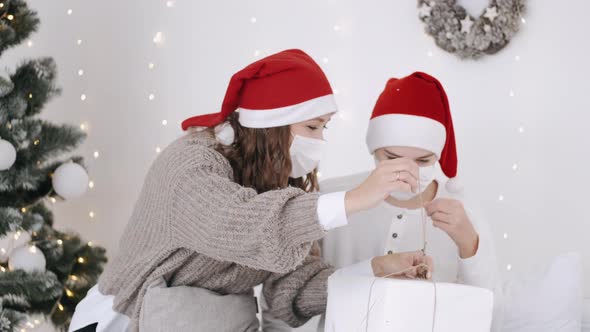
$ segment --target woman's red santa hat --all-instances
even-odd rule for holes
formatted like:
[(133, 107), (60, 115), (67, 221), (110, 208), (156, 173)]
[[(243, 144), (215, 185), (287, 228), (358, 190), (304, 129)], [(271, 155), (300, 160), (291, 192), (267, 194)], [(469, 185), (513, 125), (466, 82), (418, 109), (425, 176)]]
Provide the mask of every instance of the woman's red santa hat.
[(445, 186), (449, 192), (457, 192), (462, 190), (461, 185), (455, 180), (458, 164), (453, 124), (447, 96), (440, 82), (435, 78), (425, 73), (416, 72), (408, 76), (400, 79), (393, 78), (388, 81), (384, 90), (379, 97), (374, 108), (369, 125), (366, 141), (370, 152), (374, 153), (377, 149), (392, 146), (403, 146), (419, 148), (432, 152), (437, 156), (443, 173), (450, 179)]
[[(220, 112), (192, 117), (183, 121), (182, 126), (183, 130), (193, 127), (214, 127), (223, 124), (227, 117), (235, 111), (239, 112), (239, 122), (242, 126), (250, 128), (268, 128), (288, 125), (312, 119), (330, 113), (336, 112), (337, 108), (332, 89), (324, 73), (316, 62), (303, 51), (296, 49), (290, 49), (271, 55), (253, 63), (234, 74), (229, 83)], [(223, 126), (217, 133), (232, 126)]]

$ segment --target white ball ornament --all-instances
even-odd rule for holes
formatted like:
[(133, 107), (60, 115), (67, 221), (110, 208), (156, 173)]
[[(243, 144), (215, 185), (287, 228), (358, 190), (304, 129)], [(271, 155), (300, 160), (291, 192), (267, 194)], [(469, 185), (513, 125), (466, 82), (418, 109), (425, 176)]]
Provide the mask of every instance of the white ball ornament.
[(12, 166), (16, 160), (16, 150), (14, 146), (9, 142), (0, 138), (0, 171), (6, 170), (12, 167)]
[(10, 255), (8, 263), (9, 269), (12, 271), (19, 269), (21, 269), (27, 272), (39, 271), (43, 272), (46, 268), (46, 260), (44, 255), (42, 251), (37, 247), (33, 245), (26, 245), (14, 249)]
[(67, 200), (76, 198), (85, 193), (88, 187), (89, 178), (85, 169), (80, 165), (73, 162), (61, 164), (56, 170), (53, 175), (52, 180), (53, 187), (56, 193)]
[(31, 241), (31, 237), (29, 233), (20, 231), (15, 232), (10, 232), (0, 237), (0, 263), (6, 263), (8, 260), (11, 253), (14, 248), (22, 246), (27, 244)]

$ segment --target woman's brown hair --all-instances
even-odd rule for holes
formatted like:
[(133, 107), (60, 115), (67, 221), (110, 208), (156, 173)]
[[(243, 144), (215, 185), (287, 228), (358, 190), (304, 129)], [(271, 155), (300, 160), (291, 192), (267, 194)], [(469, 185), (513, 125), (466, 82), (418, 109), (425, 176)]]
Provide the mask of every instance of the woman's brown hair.
[(233, 145), (227, 146), (219, 144), (216, 149), (228, 159), (233, 170), (235, 182), (243, 186), (252, 188), (261, 193), (271, 190), (280, 189), (290, 186), (297, 187), (308, 192), (318, 191), (317, 168), (304, 177), (293, 179), (289, 177), (291, 172), (292, 166), (290, 155), (291, 132), (289, 126), (269, 128), (248, 128), (241, 126), (238, 120), (238, 114), (234, 113), (228, 117), (227, 121), (231, 124), (235, 132), (235, 139)]

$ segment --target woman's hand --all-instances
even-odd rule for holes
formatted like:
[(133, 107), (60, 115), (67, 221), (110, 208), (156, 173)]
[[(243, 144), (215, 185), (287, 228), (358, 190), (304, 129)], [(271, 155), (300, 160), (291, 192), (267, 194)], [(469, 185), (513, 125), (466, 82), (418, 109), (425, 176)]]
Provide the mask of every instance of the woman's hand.
[(396, 191), (411, 192), (416, 193), (418, 189), (418, 166), (413, 160), (406, 158), (397, 158), (397, 159), (381, 161), (364, 182), (357, 187), (346, 193), (345, 199), (346, 211), (347, 215), (372, 208), (376, 206), (388, 196), (391, 192)]
[(460, 201), (453, 199), (440, 198), (425, 204), (426, 212), (433, 221), (434, 226), (446, 232), (452, 239), (458, 247), (461, 258), (468, 258), (474, 256), (478, 250), (479, 237), (468, 217), (463, 205)]
[(432, 279), (433, 264), (432, 257), (424, 255), (422, 251), (415, 251), (413, 252), (409, 252), (390, 254), (382, 256), (376, 256), (371, 261), (374, 275), (378, 277), (383, 277), (387, 276), (392, 278), (401, 276), (413, 279), (422, 275), (426, 268), (425, 278)]

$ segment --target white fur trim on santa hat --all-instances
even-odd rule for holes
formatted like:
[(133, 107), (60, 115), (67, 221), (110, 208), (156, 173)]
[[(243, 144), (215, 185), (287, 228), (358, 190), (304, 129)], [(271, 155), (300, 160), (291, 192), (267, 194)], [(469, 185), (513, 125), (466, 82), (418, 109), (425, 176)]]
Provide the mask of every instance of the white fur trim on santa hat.
[(446, 128), (439, 122), (429, 118), (418, 116), (403, 114), (385, 114), (371, 119), (369, 125), (366, 140), (367, 145), (371, 153), (380, 148), (392, 146), (403, 146), (421, 148), (434, 153), (439, 159), (446, 142)]
[(242, 108), (238, 108), (239, 116), (239, 121), (242, 126), (249, 128), (267, 128), (283, 126), (292, 124), (312, 119), (331, 113), (337, 112), (337, 108), (334, 96), (331, 94), (319, 97), (297, 104), (279, 108), (260, 110), (254, 110)]

